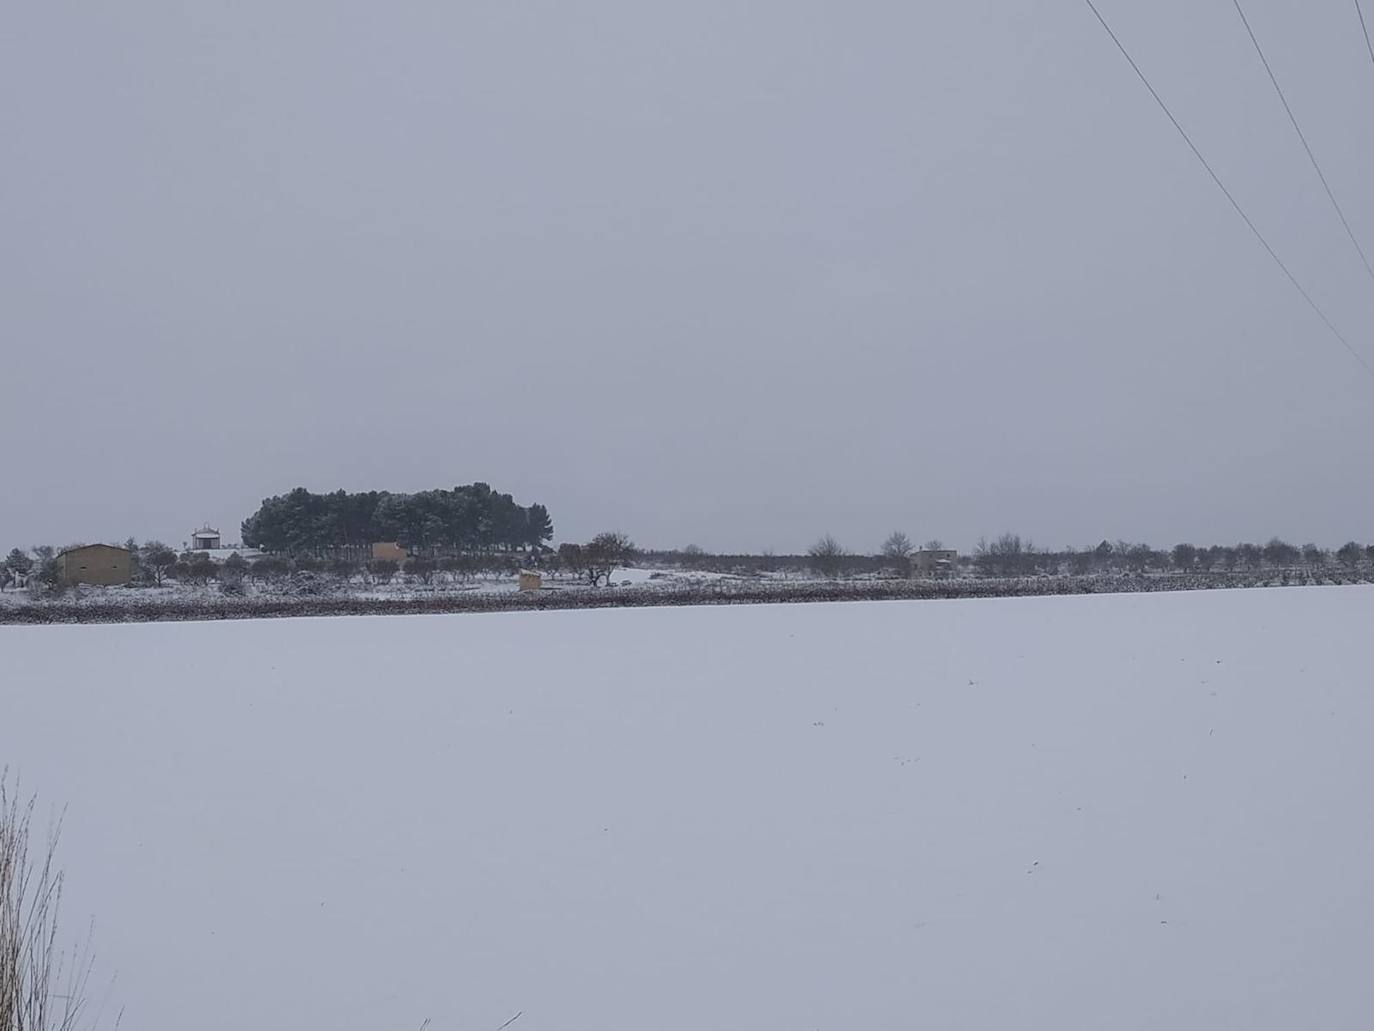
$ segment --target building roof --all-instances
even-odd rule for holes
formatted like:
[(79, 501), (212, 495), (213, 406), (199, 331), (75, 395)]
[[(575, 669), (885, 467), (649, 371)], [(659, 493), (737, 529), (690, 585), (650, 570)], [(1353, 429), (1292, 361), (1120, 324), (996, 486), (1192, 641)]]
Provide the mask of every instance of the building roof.
[(221, 536), (220, 531), (208, 528), (204, 528), (193, 533), (192, 538), (207, 537), (217, 537)]
[(124, 548), (120, 546), (101, 543), (94, 543), (92, 544), (78, 545), (63, 549), (57, 553), (59, 557), (70, 553), (97, 548), (101, 548), (109, 550), (114, 550), (129, 553), (129, 549)]

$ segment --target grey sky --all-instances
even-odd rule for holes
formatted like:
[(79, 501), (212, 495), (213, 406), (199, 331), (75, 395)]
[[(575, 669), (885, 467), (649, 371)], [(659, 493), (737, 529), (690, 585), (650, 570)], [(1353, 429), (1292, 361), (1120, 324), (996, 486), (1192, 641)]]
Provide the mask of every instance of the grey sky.
[[(1374, 385), (1287, 285), (1160, 114), (1080, 0), (824, 3), (802, 0), (364, 3), (341, 0), (95, 3), (12, 4), (0, 29), (0, 329), (5, 452), (0, 544), (151, 535), (178, 542), (204, 518), (236, 530), (262, 496), (294, 487), (410, 490), (482, 479), (550, 507), (561, 539), (619, 527), (644, 545), (796, 550), (827, 529), (853, 549), (872, 550), (891, 528), (960, 545), (1011, 528), (1054, 546), (1119, 536), (1163, 543), (1285, 536), (1331, 543), (1371, 536)], [(1374, 362), (1374, 292), (1327, 204), (1229, 1), (1099, 0), (1105, 14), (1259, 225), (1352, 341)], [(1246, 10), (1358, 234), (1374, 248), (1374, 73), (1352, 5), (1250, 0)]]

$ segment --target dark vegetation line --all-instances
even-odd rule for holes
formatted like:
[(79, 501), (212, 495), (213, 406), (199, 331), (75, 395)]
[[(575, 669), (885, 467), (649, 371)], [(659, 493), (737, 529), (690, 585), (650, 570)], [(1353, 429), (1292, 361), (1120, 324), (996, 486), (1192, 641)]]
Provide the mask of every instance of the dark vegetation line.
[[(0, 608), (0, 624), (49, 624), (190, 621), (319, 616), (445, 614), (521, 611), (892, 600), (938, 600), (1135, 593), (1295, 585), (1313, 581), (1300, 573), (1274, 570), (1265, 572), (1203, 575), (1190, 574), (1033, 577), (935, 581), (892, 580), (772, 582), (723, 582), (665, 587), (629, 587), (522, 593), (477, 593), (388, 599), (362, 598), (345, 595), (302, 597), (256, 597), (206, 596), (174, 600), (87, 603), (64, 601)], [(1332, 573), (1323, 579), (1334, 584), (1369, 583), (1368, 575)]]
[(499, 493), (482, 481), (470, 485), (404, 494), (381, 491), (313, 493), (302, 487), (264, 500), (258, 510), (241, 524), (243, 545), (275, 553), (320, 556), (381, 541), (397, 541), (419, 553), (449, 548), (469, 552), (519, 551), (544, 547), (555, 531), (547, 508), (540, 503), (521, 507), (510, 494)]
[[(694, 545), (672, 550), (641, 549), (621, 533), (601, 533), (585, 544), (565, 543), (556, 548), (467, 550), (434, 544), (427, 547), (404, 542), (412, 555), (402, 563), (392, 559), (368, 559), (368, 545), (308, 546), (275, 552), (249, 560), (237, 555), (215, 563), (203, 552), (177, 553), (159, 541), (123, 543), (132, 555), (134, 586), (161, 586), (165, 580), (198, 587), (215, 583), (223, 594), (242, 594), (244, 582), (283, 586), (302, 576), (340, 586), (377, 587), (401, 578), (413, 584), (465, 583), (478, 576), (511, 576), (526, 564), (549, 574), (575, 577), (593, 586), (610, 581), (615, 569), (638, 563), (653, 568), (744, 576), (911, 577), (919, 553), (906, 534), (898, 531), (885, 540), (876, 554), (853, 553), (827, 534), (803, 554), (749, 553), (712, 553)], [(1166, 573), (1257, 572), (1301, 567), (1317, 571), (1339, 567), (1347, 571), (1374, 566), (1374, 546), (1351, 541), (1331, 551), (1310, 543), (1298, 546), (1274, 537), (1266, 543), (1201, 546), (1183, 542), (1167, 550), (1120, 540), (1084, 548), (1044, 549), (1015, 534), (1004, 534), (992, 540), (981, 539), (971, 555), (956, 555), (943, 574), (954, 576), (1038, 576)], [(55, 548), (43, 545), (28, 552), (15, 548), (0, 563), (0, 591), (23, 580), (46, 596), (60, 592)], [(934, 539), (921, 547), (925, 552), (940, 551), (945, 545)]]

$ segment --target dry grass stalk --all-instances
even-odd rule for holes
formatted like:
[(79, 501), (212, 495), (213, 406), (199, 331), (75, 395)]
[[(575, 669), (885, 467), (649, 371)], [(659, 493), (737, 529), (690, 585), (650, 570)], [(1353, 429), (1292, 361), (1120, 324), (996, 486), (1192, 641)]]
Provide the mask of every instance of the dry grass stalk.
[(56, 820), (44, 841), (36, 843), (32, 830), (36, 798), (20, 803), (18, 785), (10, 792), (8, 770), (0, 771), (0, 1031), (78, 1031), (87, 1017), (91, 956), (88, 941), (69, 950), (60, 945), (58, 934), (64, 875), (55, 862), (62, 821)]

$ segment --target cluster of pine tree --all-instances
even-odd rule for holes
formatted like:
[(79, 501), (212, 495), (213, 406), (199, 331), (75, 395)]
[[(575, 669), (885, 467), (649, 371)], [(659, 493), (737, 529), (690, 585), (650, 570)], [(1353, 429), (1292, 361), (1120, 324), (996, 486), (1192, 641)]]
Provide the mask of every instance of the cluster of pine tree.
[(359, 546), (381, 541), (393, 541), (418, 552), (446, 549), (468, 552), (528, 550), (540, 547), (553, 537), (553, 526), (547, 509), (541, 504), (519, 506), (510, 495), (494, 492), (488, 484), (479, 482), (464, 486), (402, 494), (375, 491), (352, 493), (341, 490), (320, 495), (299, 487), (286, 494), (265, 499), (259, 509), (242, 524), (243, 544), (270, 552), (292, 554), (321, 554), (340, 547)]

